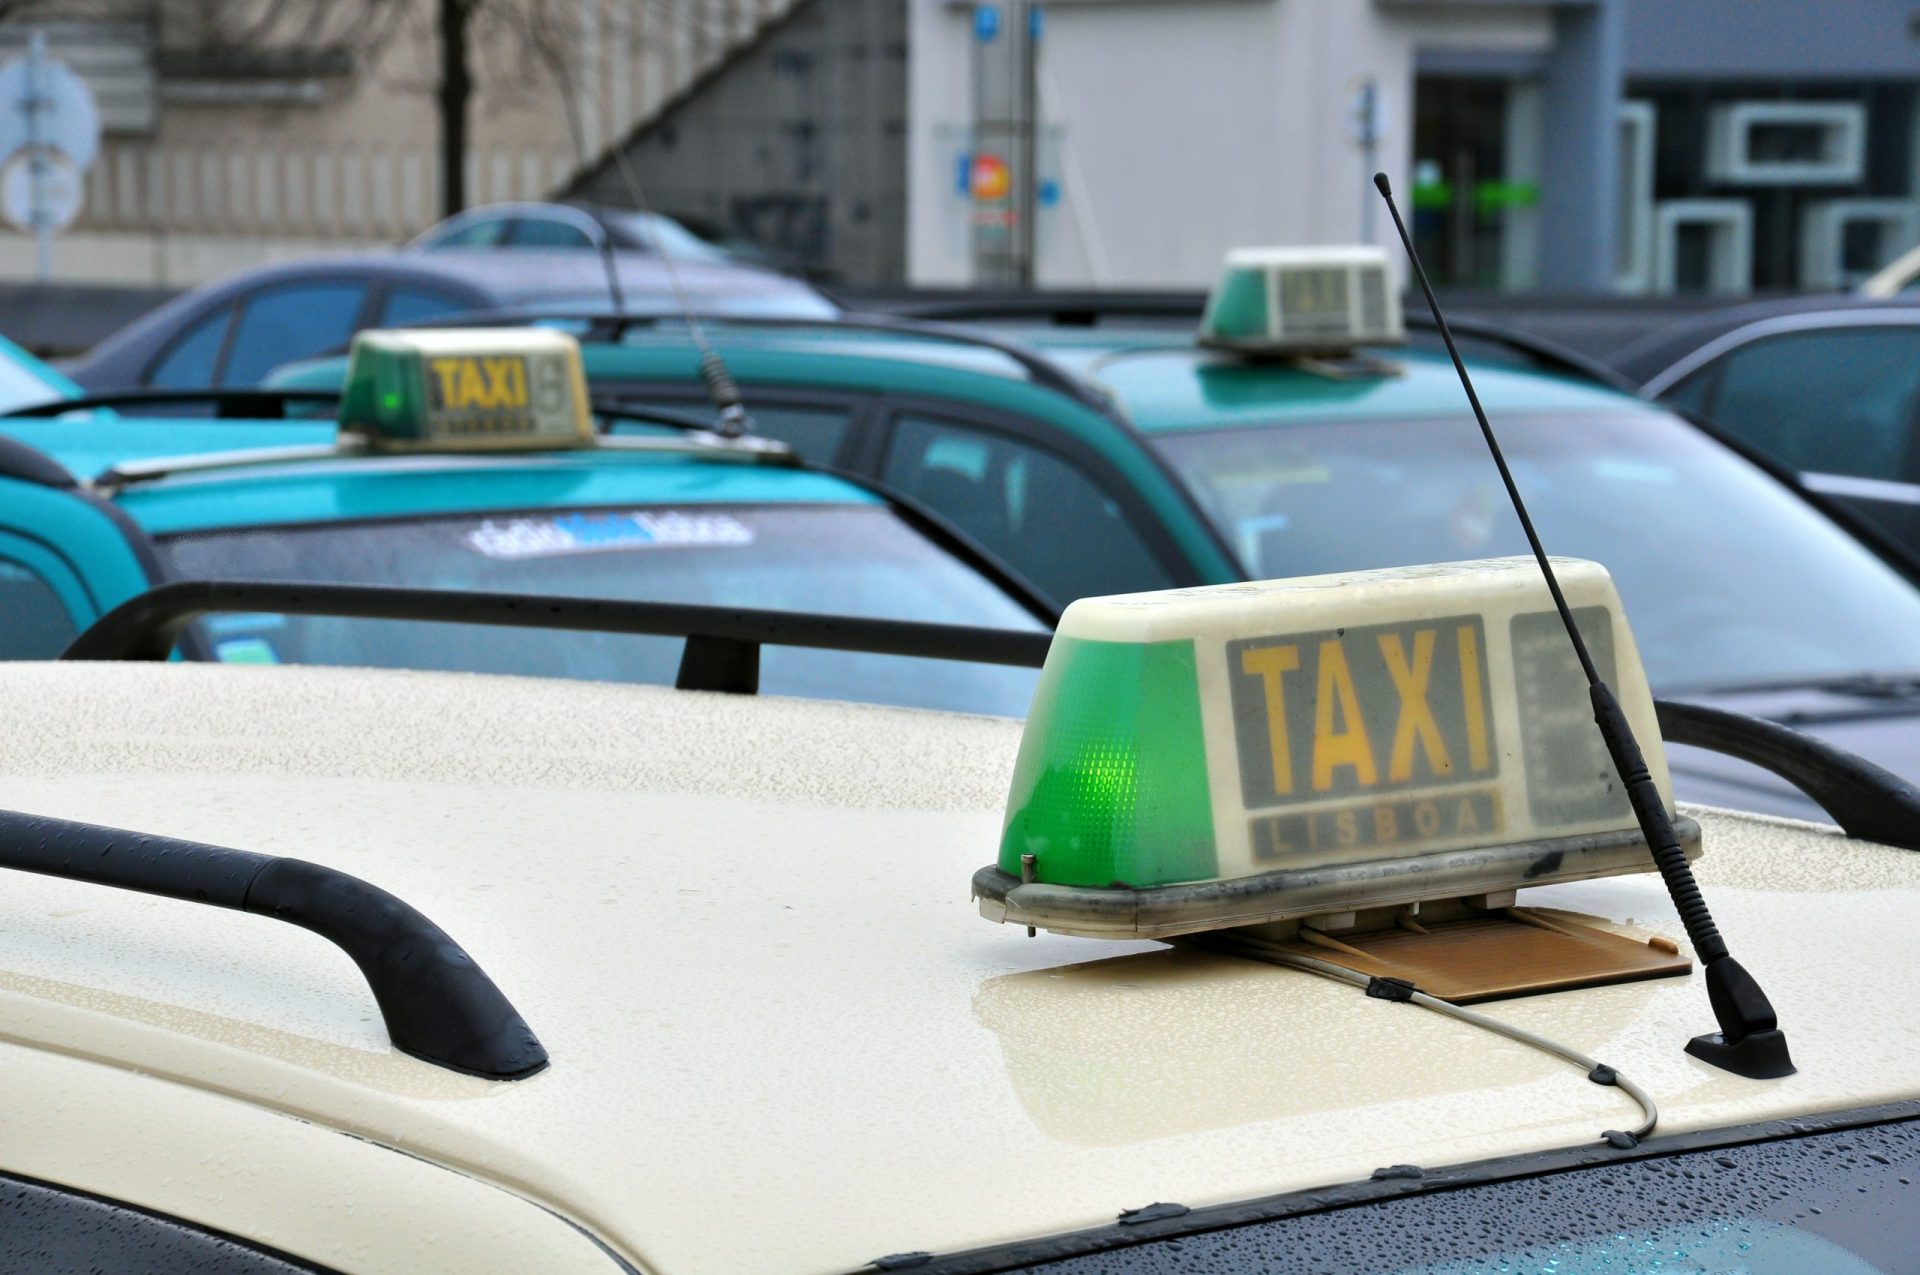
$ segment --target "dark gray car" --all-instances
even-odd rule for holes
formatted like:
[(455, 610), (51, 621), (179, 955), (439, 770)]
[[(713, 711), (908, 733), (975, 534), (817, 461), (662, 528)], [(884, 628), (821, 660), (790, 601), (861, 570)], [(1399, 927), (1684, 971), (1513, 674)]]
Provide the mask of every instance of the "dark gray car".
[(805, 284), (775, 273), (746, 267), (680, 262), (670, 270), (656, 255), (527, 250), (513, 253), (387, 253), (309, 260), (244, 271), (178, 296), (112, 336), (63, 369), (86, 390), (254, 385), (279, 365), (342, 347), (356, 330), (440, 320), (460, 312), (541, 307), (558, 310), (615, 310), (615, 278), (621, 307), (635, 313), (676, 314), (683, 307), (713, 315), (821, 318), (837, 314), (836, 306)]
[(1903, 300), (1818, 296), (1760, 302), (1720, 310), (1665, 328), (1608, 357), (1644, 394), (1712, 421), (1733, 437), (1799, 474), (1802, 482), (1876, 524), (1910, 549), (1920, 553), (1920, 304)]

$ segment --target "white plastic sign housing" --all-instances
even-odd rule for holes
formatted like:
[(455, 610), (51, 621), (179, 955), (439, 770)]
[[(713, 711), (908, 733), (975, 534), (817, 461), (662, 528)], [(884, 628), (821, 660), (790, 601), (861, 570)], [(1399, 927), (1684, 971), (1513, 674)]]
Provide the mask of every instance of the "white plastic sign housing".
[[(1077, 933), (1161, 935), (1652, 869), (1651, 860), (1592, 718), (1586, 684), (1534, 560), (1512, 558), (1082, 599), (1064, 613), (1033, 706), (1012, 785), (999, 863), (974, 877), (987, 916)], [(1671, 806), (1667, 769), (1648, 684), (1615, 589), (1603, 567), (1579, 559), (1555, 559), (1562, 587), (1596, 662), (1629, 715), (1658, 788)], [(1697, 853), (1697, 827), (1677, 822), (1690, 853)]]

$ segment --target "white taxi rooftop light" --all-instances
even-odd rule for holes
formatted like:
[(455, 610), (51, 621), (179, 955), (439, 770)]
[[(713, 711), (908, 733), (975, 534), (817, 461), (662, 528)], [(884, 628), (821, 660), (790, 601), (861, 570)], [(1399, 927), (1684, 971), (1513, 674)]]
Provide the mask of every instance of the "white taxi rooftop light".
[[(1155, 937), (1440, 900), (1503, 894), (1519, 887), (1653, 870), (1652, 859), (1593, 722), (1585, 682), (1532, 558), (1512, 558), (1082, 599), (1062, 616), (1033, 702), (1012, 781), (998, 863), (974, 874), (973, 889), (986, 918), (1086, 936)], [(1667, 770), (1647, 681), (1611, 579), (1597, 563), (1554, 559), (1570, 607), (1644, 746), (1649, 769), (1670, 809)], [(1699, 855), (1699, 826), (1681, 817), (1674, 826), (1689, 857)]]
[(366, 331), (353, 338), (341, 406), (341, 435), (356, 436), (376, 450), (483, 451), (591, 446), (595, 438), (578, 342), (568, 334), (545, 328)]
[(1209, 297), (1199, 331), (1200, 344), (1254, 354), (1303, 357), (1346, 353), (1361, 345), (1398, 344), (1405, 340), (1399, 297), (1389, 280), (1386, 253), (1375, 246), (1246, 248), (1229, 251), (1220, 282)]

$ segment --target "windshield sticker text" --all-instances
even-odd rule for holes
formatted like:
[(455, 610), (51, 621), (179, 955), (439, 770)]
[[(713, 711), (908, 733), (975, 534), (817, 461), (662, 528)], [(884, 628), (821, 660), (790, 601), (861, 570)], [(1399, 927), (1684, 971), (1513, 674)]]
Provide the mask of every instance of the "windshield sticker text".
[(577, 512), (546, 518), (487, 519), (463, 537), (470, 548), (492, 559), (512, 560), (626, 549), (741, 546), (754, 543), (753, 529), (732, 515), (670, 511), (609, 511), (605, 512)]

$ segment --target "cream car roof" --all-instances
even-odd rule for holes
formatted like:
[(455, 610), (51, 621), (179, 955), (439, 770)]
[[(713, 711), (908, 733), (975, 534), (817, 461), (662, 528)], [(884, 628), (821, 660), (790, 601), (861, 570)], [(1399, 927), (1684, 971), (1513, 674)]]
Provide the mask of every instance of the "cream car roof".
[[(284, 668), (16, 665), (0, 669), (0, 806), (324, 862), (389, 888), (437, 920), (486, 967), (544, 1040), (553, 1067), (528, 1081), (495, 1084), (442, 1071), (390, 1050), (367, 990), (339, 953), (312, 935), (264, 919), (48, 878), (8, 876), (0, 904), (0, 1051), (11, 1080), (0, 1118), (0, 1171), (44, 1176), (258, 1238), (343, 1269), (488, 1269), (471, 1254), (417, 1247), (405, 1263), (375, 1253), (374, 1207), (303, 1224), (283, 1196), (319, 1159), (316, 1130), (456, 1170), (473, 1191), (428, 1219), (475, 1218), (471, 1241), (501, 1270), (600, 1262), (583, 1231), (646, 1271), (843, 1271), (897, 1250), (949, 1251), (1109, 1223), (1120, 1209), (1168, 1199), (1195, 1206), (1362, 1178), (1386, 1163), (1445, 1164), (1590, 1142), (1635, 1118), (1627, 1098), (1556, 1061), (1470, 1027), (1295, 971), (1151, 944), (1067, 939), (984, 923), (967, 900), (969, 874), (992, 858), (1020, 726), (1010, 721), (877, 708), (478, 676)], [(1680, 1052), (1712, 1020), (1697, 977), (1506, 1001), (1492, 1012), (1604, 1059), (1653, 1091), (1670, 1133), (1920, 1096), (1920, 1022), (1905, 995), (1920, 961), (1906, 934), (1920, 903), (1920, 858), (1810, 826), (1698, 811), (1708, 850), (1698, 869), (1723, 931), (1779, 1007), (1801, 1072), (1781, 1082), (1744, 1081)], [(1655, 877), (1547, 887), (1523, 899), (1679, 938), (1679, 925)], [(152, 1148), (200, 1107), (246, 1139), (247, 1154), (210, 1184)], [(421, 1190), (372, 1174), (364, 1195)]]

